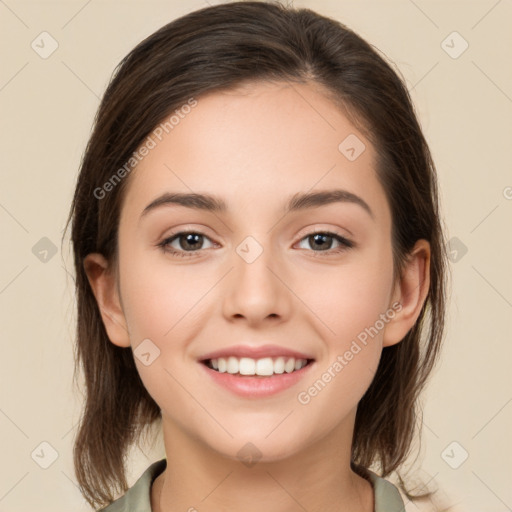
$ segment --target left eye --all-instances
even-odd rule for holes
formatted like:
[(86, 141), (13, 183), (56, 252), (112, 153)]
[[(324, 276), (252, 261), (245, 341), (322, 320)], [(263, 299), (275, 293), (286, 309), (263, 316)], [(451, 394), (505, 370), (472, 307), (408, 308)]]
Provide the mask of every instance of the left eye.
[[(210, 248), (214, 245), (207, 236), (197, 232), (180, 232), (160, 242), (158, 246), (166, 253), (181, 257), (189, 257), (196, 253), (201, 249), (206, 249), (202, 246), (206, 240), (210, 241)], [(344, 237), (335, 233), (329, 232), (316, 232), (310, 234), (303, 238), (300, 242), (306, 241), (316, 252), (337, 253), (347, 249), (353, 247), (353, 243)], [(333, 249), (331, 245), (335, 242), (338, 243), (338, 247)], [(178, 246), (174, 245), (176, 242)]]
[[(319, 247), (320, 251), (313, 251), (316, 252), (340, 252), (344, 250), (353, 246), (353, 243), (344, 237), (335, 233), (329, 232), (315, 232), (303, 238), (300, 242), (305, 241), (309, 243), (313, 247)], [(339, 245), (337, 249), (332, 250), (332, 245), (333, 241), (337, 242)]]

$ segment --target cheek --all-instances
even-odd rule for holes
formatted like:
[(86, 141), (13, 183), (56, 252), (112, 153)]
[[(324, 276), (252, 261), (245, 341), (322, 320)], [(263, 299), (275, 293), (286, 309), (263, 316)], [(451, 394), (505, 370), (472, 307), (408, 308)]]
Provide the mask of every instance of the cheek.
[(173, 265), (163, 255), (156, 258), (148, 258), (148, 254), (141, 253), (138, 258), (136, 248), (123, 262), (120, 270), (122, 278), (121, 285), (121, 290), (123, 298), (123, 307), (129, 328), (132, 343), (138, 343), (140, 339), (147, 338), (164, 341), (172, 338), (176, 339), (176, 332), (182, 330), (185, 325), (189, 328), (194, 325), (193, 319), (196, 314), (202, 298), (215, 283), (215, 276), (205, 275), (200, 271), (187, 271), (185, 266)]
[(389, 292), (392, 280), (392, 269), (389, 273), (372, 271), (366, 266), (364, 272), (348, 272), (332, 277), (321, 301), (317, 301), (315, 307), (322, 312), (322, 322), (329, 327), (328, 335), (324, 336), (326, 355), (318, 364), (315, 373), (302, 387), (296, 397), (305, 423), (313, 422), (315, 418), (322, 418), (323, 428), (328, 430), (341, 422), (357, 405), (373, 380), (379, 363), (382, 351), (382, 340), (386, 325), (395, 314), (388, 309)]
[[(191, 380), (186, 370), (191, 363), (187, 358), (187, 345), (196, 338), (205, 324), (206, 308), (210, 307), (206, 297), (218, 279), (211, 271), (202, 270), (186, 271), (187, 266), (173, 265), (163, 256), (156, 258), (148, 257), (148, 251), (143, 251), (135, 247), (124, 247), (124, 258), (120, 260), (121, 292), (123, 299), (123, 308), (130, 335), (134, 358), (140, 376), (148, 392), (164, 411), (172, 402), (183, 414), (192, 406), (180, 384)], [(137, 357), (141, 353), (150, 353), (148, 357)], [(198, 414), (192, 408), (190, 413)]]
[(362, 332), (375, 324), (388, 308), (393, 284), (393, 272), (391, 251), (381, 250), (379, 256), (379, 251), (355, 256), (349, 263), (325, 268), (323, 279), (318, 279), (318, 274), (313, 272), (301, 280), (301, 284), (298, 293), (305, 303), (318, 317), (326, 328), (324, 331), (336, 350), (341, 350)]
[[(302, 292), (304, 301), (321, 321), (316, 320), (316, 325), (320, 326), (326, 354), (315, 378), (321, 379), (317, 387), (322, 392), (324, 383), (331, 390), (323, 396), (328, 401), (342, 395), (348, 403), (355, 406), (370, 384), (378, 365), (382, 349), (382, 341), (386, 326), (394, 316), (394, 312), (389, 305), (393, 282), (392, 252), (391, 247), (382, 244), (379, 250), (368, 251), (347, 263), (338, 267), (332, 267), (323, 280), (324, 286), (318, 288), (318, 280), (307, 280), (303, 282)], [(316, 391), (312, 389), (312, 397)]]

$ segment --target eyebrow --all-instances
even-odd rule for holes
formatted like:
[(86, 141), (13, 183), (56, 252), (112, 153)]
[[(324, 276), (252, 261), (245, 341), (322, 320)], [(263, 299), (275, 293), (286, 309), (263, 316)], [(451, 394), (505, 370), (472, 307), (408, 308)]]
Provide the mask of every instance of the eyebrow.
[[(285, 214), (298, 211), (322, 206), (338, 202), (343, 203), (351, 203), (361, 206), (374, 220), (374, 215), (369, 205), (360, 197), (355, 194), (345, 190), (337, 189), (305, 193), (297, 193), (290, 197), (285, 207)], [(163, 206), (172, 205), (180, 205), (189, 208), (207, 211), (214, 213), (225, 213), (229, 210), (224, 200), (214, 195), (197, 193), (172, 193), (166, 192), (155, 199), (145, 207), (141, 215), (141, 219), (151, 211)]]

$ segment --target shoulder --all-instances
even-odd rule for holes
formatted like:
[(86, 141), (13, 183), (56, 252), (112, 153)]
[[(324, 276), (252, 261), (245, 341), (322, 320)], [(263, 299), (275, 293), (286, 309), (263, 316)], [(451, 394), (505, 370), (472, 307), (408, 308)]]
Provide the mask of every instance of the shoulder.
[(404, 512), (406, 511), (404, 503), (400, 494), (395, 485), (368, 469), (363, 470), (364, 475), (363, 476), (371, 482), (374, 492), (375, 508), (375, 512)]
[(151, 486), (156, 477), (162, 473), (166, 466), (166, 459), (162, 459), (149, 466), (130, 489), (122, 496), (103, 509), (96, 512), (129, 512), (135, 510), (138, 512), (151, 512), (151, 507), (150, 494)]

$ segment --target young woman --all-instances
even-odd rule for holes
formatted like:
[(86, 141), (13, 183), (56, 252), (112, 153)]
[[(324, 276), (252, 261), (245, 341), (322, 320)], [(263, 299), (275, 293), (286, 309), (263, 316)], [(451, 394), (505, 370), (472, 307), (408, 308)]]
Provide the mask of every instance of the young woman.
[[(408, 454), (418, 421), (417, 399), (438, 356), (443, 331), (445, 300), (445, 258), (434, 165), (404, 84), (375, 49), (342, 24), (311, 11), (262, 2), (238, 2), (201, 9), (171, 22), (143, 41), (121, 62), (102, 100), (80, 170), (71, 212), (78, 312), (77, 367), (84, 371), (87, 398), (74, 450), (76, 473), (84, 496), (92, 506), (108, 511), (167, 512), (194, 510), (396, 512), (405, 508), (397, 488), (384, 478), (401, 467)], [(124, 471), (127, 451), (155, 421), (161, 424), (166, 457), (152, 464), (129, 491)]]

